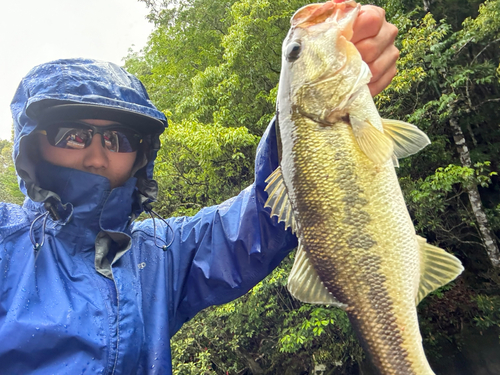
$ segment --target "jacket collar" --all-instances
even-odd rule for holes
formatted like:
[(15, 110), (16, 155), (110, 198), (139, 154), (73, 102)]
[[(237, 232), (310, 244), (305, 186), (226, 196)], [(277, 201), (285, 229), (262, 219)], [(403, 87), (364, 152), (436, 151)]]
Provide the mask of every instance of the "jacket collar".
[[(137, 193), (135, 188), (136, 178), (132, 177), (122, 186), (111, 190), (109, 180), (102, 176), (74, 169), (54, 165), (47, 162), (42, 162), (36, 167), (37, 183), (42, 189), (55, 193), (52, 205), (57, 214), (51, 215), (53, 220), (63, 224), (71, 224), (70, 226), (84, 227), (89, 229), (119, 232), (125, 232), (130, 222), (134, 217), (133, 206)], [(45, 202), (34, 202), (28, 199), (25, 205), (41, 213), (45, 212), (49, 208)]]
[(47, 199), (41, 202), (35, 202), (29, 198), (25, 200), (24, 207), (43, 215), (49, 212), (53, 222), (61, 226), (59, 230), (71, 233), (80, 234), (83, 229), (86, 234), (84, 248), (95, 250), (95, 270), (106, 277), (113, 279), (111, 267), (131, 246), (130, 230), (129, 226), (132, 221), (141, 211), (141, 207), (139, 195), (136, 185), (136, 178), (131, 178), (122, 186), (110, 190), (110, 184), (108, 178), (86, 172), (42, 162), (37, 165), (37, 183), (43, 191), (48, 192)]

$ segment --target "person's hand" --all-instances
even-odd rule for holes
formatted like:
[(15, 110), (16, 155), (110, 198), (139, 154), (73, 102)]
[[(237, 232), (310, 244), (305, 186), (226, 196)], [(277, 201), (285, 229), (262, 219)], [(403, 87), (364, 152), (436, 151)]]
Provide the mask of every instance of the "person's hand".
[(399, 50), (395, 47), (394, 42), (398, 32), (396, 26), (387, 22), (385, 18), (385, 12), (382, 8), (370, 5), (366, 5), (361, 7), (358, 17), (353, 26), (353, 35), (351, 42), (355, 45), (364, 61), (368, 64), (372, 74), (372, 78), (368, 86), (372, 96), (375, 96), (388, 86), (396, 73), (396, 62), (399, 56)]

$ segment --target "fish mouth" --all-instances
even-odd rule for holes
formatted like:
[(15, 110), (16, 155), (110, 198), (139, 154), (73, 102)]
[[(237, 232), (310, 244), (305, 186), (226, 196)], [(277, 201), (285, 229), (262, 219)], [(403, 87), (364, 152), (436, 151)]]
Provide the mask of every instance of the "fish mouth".
[(324, 3), (307, 5), (299, 9), (293, 16), (291, 20), (292, 27), (307, 28), (326, 22), (335, 24), (342, 30), (341, 34), (348, 40), (350, 40), (353, 32), (352, 28), (361, 6), (353, 0), (332, 0)]

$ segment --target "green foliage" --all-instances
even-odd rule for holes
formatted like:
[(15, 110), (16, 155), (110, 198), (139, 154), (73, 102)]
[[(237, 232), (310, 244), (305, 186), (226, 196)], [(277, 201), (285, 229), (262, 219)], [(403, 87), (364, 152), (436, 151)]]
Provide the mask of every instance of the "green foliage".
[[(309, 349), (318, 345), (318, 341), (324, 343), (328, 342), (328, 338), (332, 339), (332, 344), (337, 341), (337, 345), (333, 345), (332, 350), (329, 354), (329, 358), (328, 362), (338, 362), (342, 363), (348, 355), (354, 356), (352, 352), (345, 352), (346, 346), (351, 350), (357, 347), (355, 340), (351, 342), (352, 332), (348, 318), (345, 312), (337, 308), (318, 307), (310, 304), (304, 304), (284, 319), (284, 324), (286, 328), (283, 331), (283, 335), (280, 339), (280, 351), (287, 353), (297, 353), (304, 349)], [(363, 358), (359, 351), (358, 361)], [(321, 341), (317, 339), (321, 337)]]
[(144, 82), (152, 99), (159, 108), (169, 115), (170, 129), (164, 137), (156, 172), (160, 184), (166, 188), (160, 195), (158, 205), (164, 215), (192, 214), (205, 205), (219, 203), (235, 194), (252, 182), (254, 153), (258, 139), (274, 114), (275, 99), (281, 61), (280, 45), (288, 29), (290, 16), (302, 4), (298, 1), (244, 1), (182, 0), (159, 3), (146, 1), (152, 10), (150, 17), (157, 25), (145, 49), (140, 52), (130, 51), (124, 66)]
[[(488, 1), (479, 7), (479, 16), (466, 18), (461, 29), (456, 31), (445, 21), (437, 22), (431, 12), (420, 18), (414, 19), (399, 15), (395, 22), (403, 32), (400, 40), (401, 58), (398, 63), (399, 73), (390, 86), (376, 99), (383, 116), (400, 118), (416, 124), (430, 136), (432, 143), (424, 152), (401, 162), (399, 173), (410, 211), (415, 220), (417, 229), (446, 246), (455, 246), (464, 251), (464, 244), (472, 245), (467, 251), (482, 251), (481, 246), (473, 246), (482, 242), (467, 197), (468, 184), (480, 186), (493, 230), (498, 231), (497, 208), (499, 202), (497, 194), (498, 185), (495, 171), (499, 164), (498, 151), (500, 135), (497, 119), (500, 114), (498, 106), (494, 104), (498, 99), (498, 77), (497, 72), (499, 57), (495, 42), (500, 32), (499, 1)], [(458, 158), (455, 136), (449, 123), (451, 118), (456, 119), (465, 135), (474, 167), (470, 168), (464, 167)]]
[(12, 151), (13, 145), (10, 141), (4, 140), (0, 140), (0, 201), (19, 204), (23, 204), (24, 196), (20, 190), (18, 184), (12, 157)]
[[(480, 0), (419, 0), (375, 0), (370, 3), (383, 7), (387, 12), (389, 19), (393, 20), (396, 16), (413, 12), (420, 18), (423, 18), (426, 13), (430, 12), (436, 20), (441, 20), (446, 19), (448, 23), (452, 26), (453, 30), (457, 30), (461, 28), (463, 20), (469, 16), (476, 17), (479, 5), (484, 1)], [(429, 6), (426, 10), (425, 5)]]
[(297, 0), (290, 1), (246, 0), (221, 2), (210, 0), (192, 0), (179, 2), (183, 5), (166, 19), (159, 16), (157, 11), (154, 19), (159, 24), (142, 55), (131, 52), (126, 61), (125, 67), (133, 73), (137, 74), (146, 85), (153, 99), (161, 110), (170, 111), (172, 120), (187, 119), (229, 127), (246, 126), (252, 134), (261, 135), (274, 113), (275, 91), (278, 82), (281, 62), (281, 43), (288, 30), (290, 15), (305, 3)]
[(187, 0), (183, 1), (165, 1), (161, 10), (153, 10), (151, 17), (158, 26), (150, 37), (149, 43), (141, 53), (130, 52), (124, 65), (127, 69), (138, 76), (146, 86), (151, 97), (160, 110), (171, 111), (171, 118), (175, 121), (180, 119), (175, 109), (178, 104), (193, 94), (191, 79), (199, 73), (204, 71), (208, 66), (219, 66), (223, 51), (221, 44), (222, 37), (227, 33), (228, 23), (225, 19), (226, 10), (231, 7), (234, 0), (223, 1), (203, 0)]
[(212, 307), (201, 312), (185, 325), (174, 337), (172, 342), (174, 374), (199, 374), (211, 372), (222, 374), (236, 374), (249, 367), (253, 373), (270, 374), (296, 374), (310, 369), (315, 363), (336, 363), (339, 370), (350, 374), (355, 364), (363, 359), (363, 353), (353, 334), (346, 314), (339, 309), (300, 304), (290, 296), (285, 287), (287, 275), (291, 265), (291, 259), (286, 259), (282, 268), (278, 268), (246, 295), (237, 300), (221, 306)]
[(162, 136), (162, 147), (159, 152), (155, 168), (156, 179), (163, 188), (160, 192), (159, 199), (159, 211), (164, 215), (191, 215), (197, 212), (200, 208), (218, 203), (227, 198), (236, 194), (252, 182), (253, 159), (249, 159), (246, 155), (253, 153), (258, 140), (256, 136), (249, 134), (246, 128), (227, 128), (215, 125), (204, 125), (194, 121), (186, 120), (180, 123), (171, 123), (168, 129)]
[[(385, 7), (389, 19), (401, 30), (396, 44), (401, 52), (397, 75), (390, 86), (375, 99), (382, 116), (412, 122), (428, 134), (432, 142), (423, 152), (401, 161), (398, 173), (407, 203), (418, 233), (459, 256), (466, 268), (465, 276), (427, 297), (419, 306), (423, 339), (429, 356), (438, 359), (443, 341), (461, 347), (461, 328), (468, 325), (481, 330), (498, 326), (498, 281), (483, 258), (484, 250), (467, 193), (468, 188), (477, 186), (492, 230), (500, 237), (500, 181), (496, 173), (500, 165), (500, 105), (500, 0), (427, 0), (375, 0), (375, 4)], [(169, 116), (170, 128), (163, 138), (156, 171), (161, 188), (158, 204), (163, 215), (191, 215), (202, 207), (220, 202), (237, 193), (252, 181), (253, 158), (257, 141), (273, 115), (279, 75), (281, 43), (288, 29), (290, 14), (310, 1), (228, 0), (142, 0), (151, 7), (150, 18), (157, 26), (143, 52), (130, 52), (124, 65), (144, 82), (155, 104)], [(338, 309), (299, 304), (290, 297), (284, 285), (291, 262), (287, 262), (245, 296), (226, 305), (205, 310), (184, 326), (172, 341), (175, 374), (240, 373), (295, 374), (310, 370), (314, 362), (336, 364), (333, 374), (354, 374), (364, 355), (352, 334), (346, 315)], [(473, 163), (465, 165), (460, 159), (450, 119), (456, 120), (464, 135)]]
[(467, 243), (474, 240), (478, 241), (480, 237), (479, 233), (471, 232), (471, 228), (476, 228), (474, 217), (471, 209), (467, 202), (467, 187), (472, 183), (486, 188), (492, 183), (491, 176), (497, 176), (497, 172), (489, 172), (490, 162), (476, 163), (473, 168), (454, 165), (438, 168), (435, 173), (423, 179), (412, 180), (408, 177), (402, 177), (400, 181), (402, 188), (407, 194), (407, 205), (415, 220), (417, 231), (425, 233), (432, 232), (438, 241), (447, 246), (458, 246), (462, 243)]
[(478, 328), (482, 330), (486, 330), (493, 326), (500, 327), (500, 296), (478, 295), (474, 297), (474, 300), (477, 304), (481, 316), (475, 316), (474, 320)]
[(243, 0), (234, 3), (225, 18), (232, 23), (226, 35), (222, 38), (221, 45), (224, 51), (223, 58), (219, 65), (213, 66), (198, 74), (193, 80), (193, 95), (180, 103), (178, 109), (186, 115), (192, 115), (201, 120), (207, 119), (223, 126), (246, 126), (253, 134), (261, 134), (274, 113), (275, 95), (271, 93), (278, 83), (281, 60), (281, 43), (288, 30), (290, 17), (297, 8), (304, 4), (298, 1), (273, 1), (263, 0), (253, 1)]
[[(389, 88), (378, 97), (377, 101), (384, 116), (403, 119), (416, 124), (430, 136), (432, 143), (424, 152), (402, 161), (398, 172), (408, 207), (418, 232), (442, 247), (446, 247), (460, 257), (466, 269), (463, 278), (450, 290), (441, 290), (424, 300), (419, 309), (421, 317), (421, 328), (425, 346), (429, 356), (438, 360), (442, 344), (453, 342), (458, 349), (464, 344), (460, 335), (464, 326), (486, 324), (492, 327), (497, 318), (486, 305), (495, 307), (496, 297), (482, 297), (484, 289), (498, 295), (498, 278), (488, 268), (480, 234), (466, 191), (472, 186), (478, 186), (491, 228), (498, 237), (500, 233), (499, 188), (498, 176), (500, 136), (498, 127), (499, 109), (497, 104), (499, 95), (498, 68), (500, 57), (497, 43), (500, 30), (499, 1), (487, 1), (468, 13), (462, 13), (462, 25), (433, 12), (419, 17), (417, 11), (408, 18), (400, 13), (395, 20), (401, 31), (400, 40), (401, 58), (398, 64), (399, 73)], [(458, 139), (449, 124), (452, 118), (456, 120), (461, 128), (472, 159), (472, 167), (465, 166), (460, 160), (455, 143)]]

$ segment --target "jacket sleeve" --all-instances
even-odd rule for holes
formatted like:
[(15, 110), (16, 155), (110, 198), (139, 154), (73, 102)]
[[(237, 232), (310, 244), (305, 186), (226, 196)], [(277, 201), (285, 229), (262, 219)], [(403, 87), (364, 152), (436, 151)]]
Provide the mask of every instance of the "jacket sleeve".
[(196, 216), (170, 219), (169, 223), (175, 234), (170, 250), (170, 302), (170, 331), (172, 335), (187, 321), (199, 311), (207, 306), (226, 303), (243, 295), (270, 273), (297, 244), (296, 238), (289, 229), (285, 231), (283, 223), (277, 223), (276, 217), (270, 218), (269, 209), (263, 209), (268, 194), (264, 192), (265, 180), (278, 165), (275, 126), (273, 121), (264, 134), (257, 148), (255, 167), (255, 182), (235, 197), (226, 201), (219, 205), (203, 209)]

